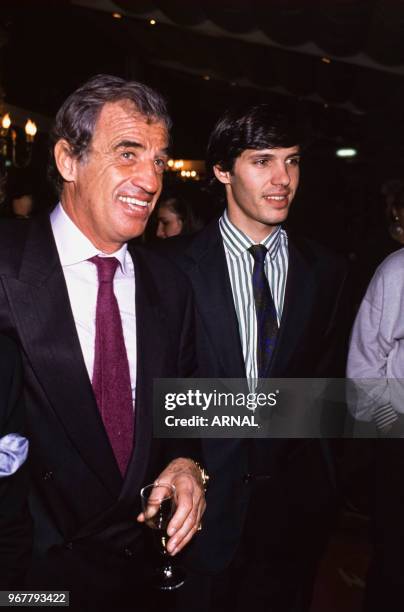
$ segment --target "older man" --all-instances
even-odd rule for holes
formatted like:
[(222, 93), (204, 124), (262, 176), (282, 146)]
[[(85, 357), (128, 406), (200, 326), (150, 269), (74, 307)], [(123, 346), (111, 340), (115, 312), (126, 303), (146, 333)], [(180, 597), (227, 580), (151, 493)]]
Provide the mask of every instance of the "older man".
[(179, 506), (169, 526), (168, 552), (174, 554), (185, 545), (197, 529), (205, 505), (199, 468), (191, 459), (175, 458), (159, 475), (160, 469), (181, 452), (152, 439), (151, 399), (153, 378), (187, 376), (193, 372), (192, 309), (189, 290), (183, 278), (159, 257), (127, 248), (127, 241), (141, 234), (160, 194), (166, 161), (170, 123), (163, 99), (146, 85), (100, 74), (72, 93), (58, 112), (53, 133), (55, 177), (61, 199), (51, 215), (24, 222), (4, 222), (0, 229), (0, 329), (17, 338), (24, 355), (28, 417), (31, 440), (33, 489), (31, 506), (34, 522), (34, 555), (27, 579), (31, 588), (71, 590), (71, 606), (79, 610), (118, 609), (142, 601), (143, 553), (142, 527), (138, 524), (140, 486), (157, 478), (176, 485)]

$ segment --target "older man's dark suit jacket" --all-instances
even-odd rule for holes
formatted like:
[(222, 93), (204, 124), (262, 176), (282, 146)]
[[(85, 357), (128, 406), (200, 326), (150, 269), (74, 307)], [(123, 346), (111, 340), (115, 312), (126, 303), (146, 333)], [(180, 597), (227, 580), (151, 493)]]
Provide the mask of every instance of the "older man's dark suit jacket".
[[(31, 523), (28, 511), (28, 482), (26, 464), (24, 464), (12, 475), (0, 478), (0, 589), (19, 587), (29, 562), (31, 550)], [(0, 438), (11, 433), (25, 435), (25, 414), (23, 396), (21, 359), (16, 345), (11, 339), (0, 335)]]
[(135, 265), (137, 341), (137, 386), (134, 451), (123, 482), (99, 414), (79, 343), (63, 274), (47, 215), (28, 222), (3, 221), (0, 227), (0, 331), (16, 339), (22, 350), (24, 363), (28, 426), (31, 440), (31, 469), (33, 485), (30, 505), (34, 521), (34, 556), (29, 577), (30, 584), (67, 588), (71, 585), (83, 584), (83, 592), (98, 592), (100, 601), (115, 591), (115, 597), (127, 587), (133, 592), (137, 574), (135, 563), (141, 561), (142, 527), (135, 522), (140, 509), (139, 490), (144, 483), (154, 479), (172, 456), (182, 456), (181, 448), (164, 445), (152, 438), (152, 390), (154, 377), (188, 376), (194, 369), (193, 330), (193, 308), (187, 281), (179, 271), (159, 257), (136, 247), (130, 248)]
[[(203, 521), (203, 530), (190, 546), (188, 552), (190, 564), (196, 568), (210, 572), (220, 571), (231, 562), (239, 545), (250, 497), (251, 483), (245, 476), (250, 472), (252, 455), (260, 472), (285, 480), (288, 490), (285, 494), (289, 504), (321, 519), (322, 508), (328, 508), (335, 496), (335, 477), (328, 445), (322, 440), (265, 440), (250, 442), (238, 439), (205, 439), (203, 443), (203, 460), (212, 477), (207, 494), (207, 509)], [(345, 262), (314, 243), (289, 236), (289, 263), (284, 308), (275, 353), (267, 377), (289, 378), (343, 376), (346, 343), (342, 299), (346, 273)], [(227, 265), (218, 222), (214, 221), (195, 236), (168, 240), (156, 247), (174, 261), (187, 275), (193, 286), (196, 308), (198, 374), (202, 377), (232, 378), (245, 377), (245, 369)], [(266, 528), (259, 523), (271, 509), (269, 505), (257, 519), (257, 531)]]

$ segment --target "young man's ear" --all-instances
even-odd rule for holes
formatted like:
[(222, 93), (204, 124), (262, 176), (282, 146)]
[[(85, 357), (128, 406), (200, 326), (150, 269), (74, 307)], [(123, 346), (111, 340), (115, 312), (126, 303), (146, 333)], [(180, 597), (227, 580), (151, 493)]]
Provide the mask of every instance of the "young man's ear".
[(215, 176), (221, 183), (225, 184), (229, 184), (230, 182), (230, 177), (231, 173), (232, 172), (223, 170), (219, 165), (215, 165), (213, 168)]
[(56, 142), (54, 149), (55, 162), (60, 174), (66, 182), (73, 182), (76, 178), (76, 167), (78, 162), (77, 158), (73, 156), (69, 143), (65, 139), (61, 139)]

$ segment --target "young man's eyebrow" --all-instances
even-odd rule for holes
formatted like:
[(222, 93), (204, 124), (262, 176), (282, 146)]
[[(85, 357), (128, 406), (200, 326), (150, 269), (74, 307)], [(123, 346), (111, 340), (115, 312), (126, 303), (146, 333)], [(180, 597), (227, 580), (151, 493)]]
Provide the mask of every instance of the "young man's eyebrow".
[[(251, 156), (256, 157), (262, 158), (266, 157), (267, 158), (271, 158), (276, 157), (276, 153), (263, 152), (257, 150), (253, 152), (252, 151)], [(297, 151), (293, 153), (292, 153), (287, 156), (287, 158), (299, 157), (301, 156), (301, 152)]]
[(276, 156), (274, 154), (265, 152), (256, 151), (250, 155), (253, 157), (262, 158), (272, 158)]

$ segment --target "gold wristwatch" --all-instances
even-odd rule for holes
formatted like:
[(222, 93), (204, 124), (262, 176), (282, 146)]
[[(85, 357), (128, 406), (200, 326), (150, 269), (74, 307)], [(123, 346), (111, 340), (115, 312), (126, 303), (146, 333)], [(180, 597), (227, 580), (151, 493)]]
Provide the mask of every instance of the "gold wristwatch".
[(198, 468), (200, 475), (201, 480), (204, 491), (206, 492), (210, 478), (208, 473), (205, 468), (202, 467), (199, 463), (199, 462), (193, 460), (194, 464)]

